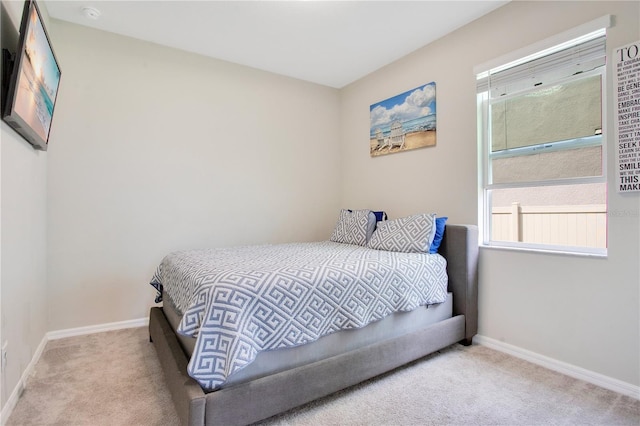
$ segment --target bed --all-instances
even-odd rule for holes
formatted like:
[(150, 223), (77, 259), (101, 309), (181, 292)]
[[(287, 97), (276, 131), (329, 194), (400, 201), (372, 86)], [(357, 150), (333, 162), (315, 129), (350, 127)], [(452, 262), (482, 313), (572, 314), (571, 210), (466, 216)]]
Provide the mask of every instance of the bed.
[[(442, 240), (437, 254), (402, 257), (366, 246), (382, 233), (372, 229), (370, 215), (368, 221), (360, 215), (364, 240), (338, 225), (329, 242), (231, 248), (174, 254), (159, 266), (151, 282), (159, 291), (164, 306), (151, 308), (149, 326), (150, 339), (154, 344), (179, 417), (184, 425), (216, 425), (249, 424), (275, 415), (389, 371), (455, 343), (470, 344), (477, 330), (477, 276), (478, 232), (476, 226), (447, 224), (440, 233)], [(361, 263), (349, 263), (355, 258), (377, 268), (374, 274), (368, 268), (364, 274), (392, 295), (385, 299), (376, 299), (366, 285), (352, 291), (334, 284), (350, 281), (342, 275), (336, 276), (335, 265), (346, 266), (349, 276)], [(296, 294), (307, 294), (298, 281), (315, 280), (320, 275), (320, 287), (330, 287), (330, 297), (320, 303), (317, 294), (288, 298), (284, 304), (282, 293), (260, 283), (295, 279), (282, 284)], [(278, 305), (268, 305), (264, 291), (243, 292), (241, 297), (220, 290), (225, 284), (234, 285), (247, 280), (254, 286), (278, 295)], [(428, 291), (420, 287), (422, 271), (409, 262), (419, 257), (431, 274), (446, 280)], [(219, 266), (216, 273), (196, 274), (211, 255)], [(255, 299), (250, 320), (234, 308), (237, 304)], [(321, 308), (333, 303), (331, 297), (347, 304), (347, 310)], [(261, 268), (246, 266), (245, 251), (249, 253)], [(282, 310), (297, 310), (302, 316), (292, 321)], [(275, 322), (286, 322), (288, 327), (283, 333), (270, 326)], [(223, 299), (225, 315), (223, 319), (213, 301)], [(400, 291), (387, 287), (387, 281), (402, 282)], [(170, 279), (181, 282), (192, 276), (192, 284), (169, 285)], [(300, 318), (316, 326), (301, 331)], [(281, 253), (273, 259), (257, 260), (271, 252)], [(400, 269), (409, 272), (408, 280), (395, 275)], [(326, 249), (330, 251), (331, 262), (324, 261)], [(305, 254), (291, 261), (293, 252)], [(352, 280), (362, 283), (362, 276)], [(310, 310), (323, 315), (309, 315)], [(400, 307), (388, 308), (392, 302)]]

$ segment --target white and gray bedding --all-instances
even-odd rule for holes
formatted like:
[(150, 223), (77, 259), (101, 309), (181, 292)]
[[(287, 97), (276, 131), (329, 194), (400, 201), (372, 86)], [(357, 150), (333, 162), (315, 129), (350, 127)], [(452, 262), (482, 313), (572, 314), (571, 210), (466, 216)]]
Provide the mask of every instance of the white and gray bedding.
[[(452, 317), (453, 296), (449, 292), (447, 299), (444, 303), (420, 307), (408, 312), (397, 312), (361, 328), (343, 330), (324, 336), (313, 342), (303, 345), (258, 353), (254, 361), (241, 370), (236, 372), (227, 378), (220, 388), (224, 388), (247, 382), (286, 370), (306, 365), (347, 352), (363, 348), (370, 345), (419, 331), (430, 325), (434, 324)], [(164, 292), (163, 299), (163, 312), (173, 330), (177, 330), (182, 317), (176, 310), (169, 296)], [(177, 335), (180, 346), (189, 359), (194, 350), (196, 338), (182, 335)]]
[(342, 329), (359, 328), (396, 312), (414, 310), (417, 306), (443, 303), (447, 298), (446, 260), (438, 254), (395, 252), (371, 249), (363, 246), (326, 241), (315, 243), (298, 243), (176, 252), (167, 256), (158, 267), (151, 283), (160, 293), (167, 292), (183, 317), (177, 332), (196, 337), (195, 349), (188, 366), (189, 374), (205, 389), (215, 389), (225, 382), (229, 376), (250, 364), (260, 352), (305, 344)]

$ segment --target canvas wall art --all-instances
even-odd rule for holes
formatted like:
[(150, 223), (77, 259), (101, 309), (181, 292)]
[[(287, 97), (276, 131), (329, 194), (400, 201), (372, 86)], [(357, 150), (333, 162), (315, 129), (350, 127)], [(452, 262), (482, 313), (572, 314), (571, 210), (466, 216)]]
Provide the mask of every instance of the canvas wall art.
[(436, 85), (434, 81), (370, 106), (370, 153), (372, 157), (437, 145), (436, 144)]

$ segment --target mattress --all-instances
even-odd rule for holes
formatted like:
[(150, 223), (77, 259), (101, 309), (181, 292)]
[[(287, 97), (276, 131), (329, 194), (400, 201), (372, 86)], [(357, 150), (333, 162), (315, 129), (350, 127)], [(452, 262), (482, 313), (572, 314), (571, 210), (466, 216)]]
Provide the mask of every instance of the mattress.
[[(452, 317), (453, 294), (448, 293), (445, 302), (438, 304), (423, 306), (408, 312), (396, 312), (363, 328), (344, 330), (333, 333), (305, 345), (289, 348), (284, 348), (259, 353), (252, 363), (228, 377), (226, 382), (219, 388), (223, 388), (246, 382), (333, 356), (361, 348), (374, 343), (393, 338), (417, 331), (444, 320)], [(163, 311), (173, 329), (177, 330), (182, 317), (169, 296), (164, 292), (163, 299)], [(180, 343), (188, 358), (193, 354), (196, 338), (177, 334)]]

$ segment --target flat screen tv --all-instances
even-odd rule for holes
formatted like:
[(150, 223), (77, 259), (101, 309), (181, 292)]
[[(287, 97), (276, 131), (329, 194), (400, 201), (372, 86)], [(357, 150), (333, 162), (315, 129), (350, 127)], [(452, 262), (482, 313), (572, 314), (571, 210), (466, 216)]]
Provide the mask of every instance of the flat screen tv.
[(7, 90), (4, 94), (2, 113), (3, 120), (37, 149), (42, 150), (47, 149), (56, 100), (61, 77), (61, 71), (55, 55), (38, 6), (34, 0), (26, 0), (21, 21), (19, 39), (15, 56), (9, 58), (8, 63), (3, 64), (3, 68), (8, 65), (11, 71), (8, 81), (3, 83)]

